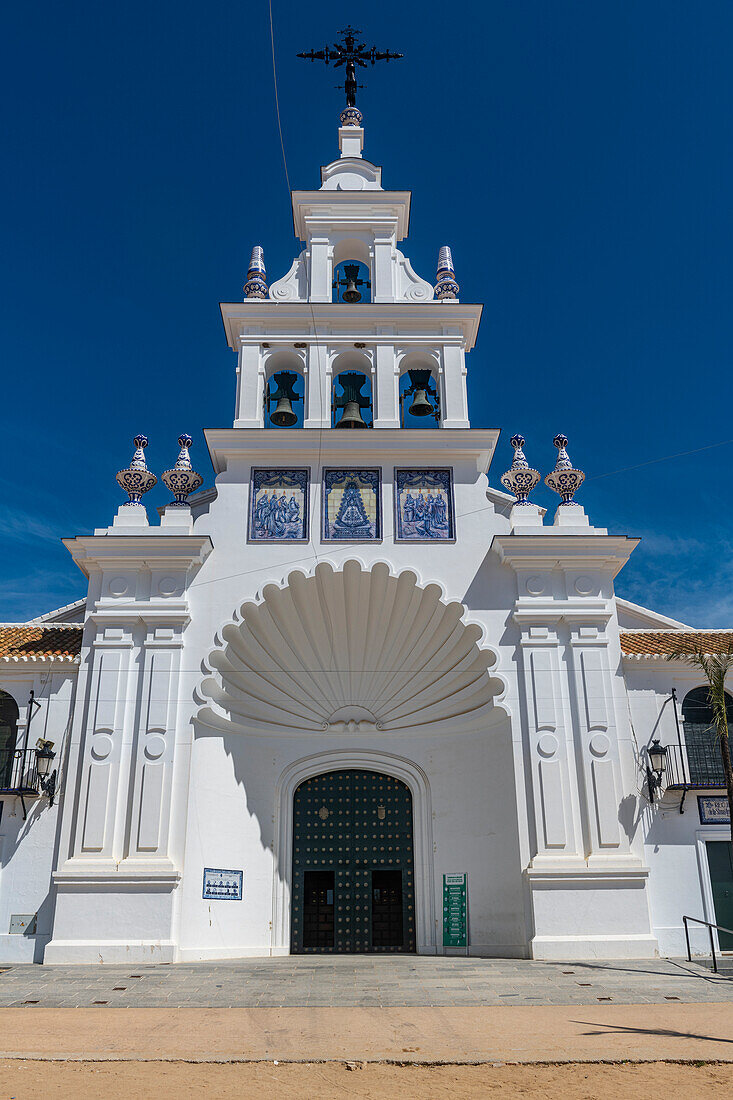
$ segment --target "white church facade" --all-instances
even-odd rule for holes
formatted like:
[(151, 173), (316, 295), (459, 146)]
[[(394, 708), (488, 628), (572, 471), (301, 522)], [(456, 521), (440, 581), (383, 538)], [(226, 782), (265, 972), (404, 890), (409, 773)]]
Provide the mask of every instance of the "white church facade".
[[(638, 958), (684, 954), (683, 913), (725, 926), (727, 891), (733, 884), (724, 786), (697, 673), (664, 657), (682, 636), (702, 633), (616, 597), (613, 582), (640, 540), (593, 526), (574, 496), (583, 481), (559, 435), (547, 482), (559, 494), (556, 513), (546, 515), (526, 497), (539, 479), (514, 436), (515, 461), (501, 480), (492, 462), (499, 431), (470, 428), (466, 376), (482, 307), (461, 302), (449, 249), (441, 248), (436, 285), (416, 274), (401, 247), (409, 231), (410, 192), (384, 189), (380, 169), (364, 158), (360, 112), (347, 108), (340, 121), (340, 158), (322, 168), (320, 188), (291, 194), (295, 233), (303, 248), (284, 277), (268, 285), (262, 249), (254, 249), (243, 301), (221, 305), (227, 339), (238, 364), (234, 426), (204, 432), (216, 480), (203, 490), (189, 458), (190, 437), (181, 436), (179, 461), (162, 477), (176, 499), (151, 523), (143, 499), (156, 478), (145, 468), (145, 436), (117, 480), (130, 497), (109, 525), (64, 542), (89, 584), (85, 599), (30, 623), (0, 626), (0, 962), (91, 963), (207, 960), (300, 953), (419, 952), (551, 959)], [(467, 943), (453, 935), (444, 910), (444, 877), (465, 876)], [(668, 750), (660, 788), (648, 771), (653, 740)], [(692, 950), (704, 950), (709, 933), (698, 925)], [(704, 634), (714, 648), (730, 635)]]

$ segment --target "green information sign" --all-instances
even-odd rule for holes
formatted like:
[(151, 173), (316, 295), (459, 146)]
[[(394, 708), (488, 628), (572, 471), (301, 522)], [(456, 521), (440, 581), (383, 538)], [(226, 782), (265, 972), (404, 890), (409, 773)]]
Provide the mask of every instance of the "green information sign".
[(457, 874), (443, 874), (443, 946), (467, 948), (467, 875), (463, 873)]

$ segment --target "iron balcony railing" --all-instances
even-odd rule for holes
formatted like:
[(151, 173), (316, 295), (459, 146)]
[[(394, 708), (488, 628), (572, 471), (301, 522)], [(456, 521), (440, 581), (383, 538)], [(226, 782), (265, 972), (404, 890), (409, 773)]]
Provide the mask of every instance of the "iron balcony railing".
[(697, 743), (690, 745), (667, 745), (665, 783), (666, 789), (725, 789), (725, 779), (719, 745), (712, 739), (710, 745)]
[(37, 749), (34, 747), (22, 749), (0, 749), (0, 793), (31, 794), (39, 794), (39, 780), (36, 761)]

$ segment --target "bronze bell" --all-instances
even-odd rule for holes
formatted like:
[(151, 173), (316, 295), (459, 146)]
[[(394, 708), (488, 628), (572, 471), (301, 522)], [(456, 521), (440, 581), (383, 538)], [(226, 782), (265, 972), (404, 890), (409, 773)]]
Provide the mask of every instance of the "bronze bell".
[(334, 409), (343, 408), (345, 412), (336, 427), (341, 428), (366, 428), (367, 426), (361, 415), (361, 408), (367, 408), (371, 405), (369, 398), (361, 393), (361, 389), (366, 382), (366, 376), (359, 372), (345, 372), (337, 378), (343, 389), (343, 394), (334, 400)]
[(362, 296), (360, 292), (357, 288), (358, 273), (359, 269), (358, 265), (344, 264), (344, 271), (347, 281), (347, 287), (343, 294), (343, 300), (348, 303), (353, 304), (357, 303), (361, 300)]
[(345, 406), (343, 415), (337, 426), (340, 428), (365, 428), (366, 424), (361, 415), (359, 404), (355, 401), (349, 401)]
[(270, 397), (270, 401), (277, 401), (276, 408), (270, 416), (271, 422), (278, 427), (290, 427), (297, 423), (297, 415), (293, 410), (291, 401), (300, 400), (294, 392), (294, 386), (298, 376), (293, 372), (284, 371), (278, 373), (275, 377), (278, 387), (275, 393)]
[(429, 399), (429, 395), (435, 397), (436, 393), (431, 383), (431, 370), (419, 369), (409, 369), (408, 373), (411, 385), (405, 395), (415, 394), (413, 400), (408, 410), (410, 414), (419, 417), (431, 415), (435, 415), (435, 408)]
[(271, 422), (278, 427), (289, 427), (293, 425), (297, 422), (297, 414), (294, 413), (290, 399), (285, 396), (281, 396), (278, 400), (276, 408), (270, 417)]
[(427, 397), (425, 389), (418, 389), (415, 393), (413, 401), (409, 409), (410, 414), (417, 416), (425, 416), (434, 414), (434, 410)]

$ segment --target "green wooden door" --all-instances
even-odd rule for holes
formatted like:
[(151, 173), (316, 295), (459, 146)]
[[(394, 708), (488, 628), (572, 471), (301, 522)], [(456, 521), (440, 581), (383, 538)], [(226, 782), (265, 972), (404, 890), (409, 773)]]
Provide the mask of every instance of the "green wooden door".
[(415, 924), (411, 793), (406, 785), (393, 777), (363, 770), (344, 770), (313, 776), (298, 787), (294, 797), (292, 924), (291, 950), (295, 953), (340, 953), (407, 952), (415, 951)]
[[(706, 846), (711, 882), (716, 923), (733, 930), (733, 847), (729, 841), (707, 841)], [(722, 950), (733, 950), (733, 934), (718, 931), (719, 941)]]

